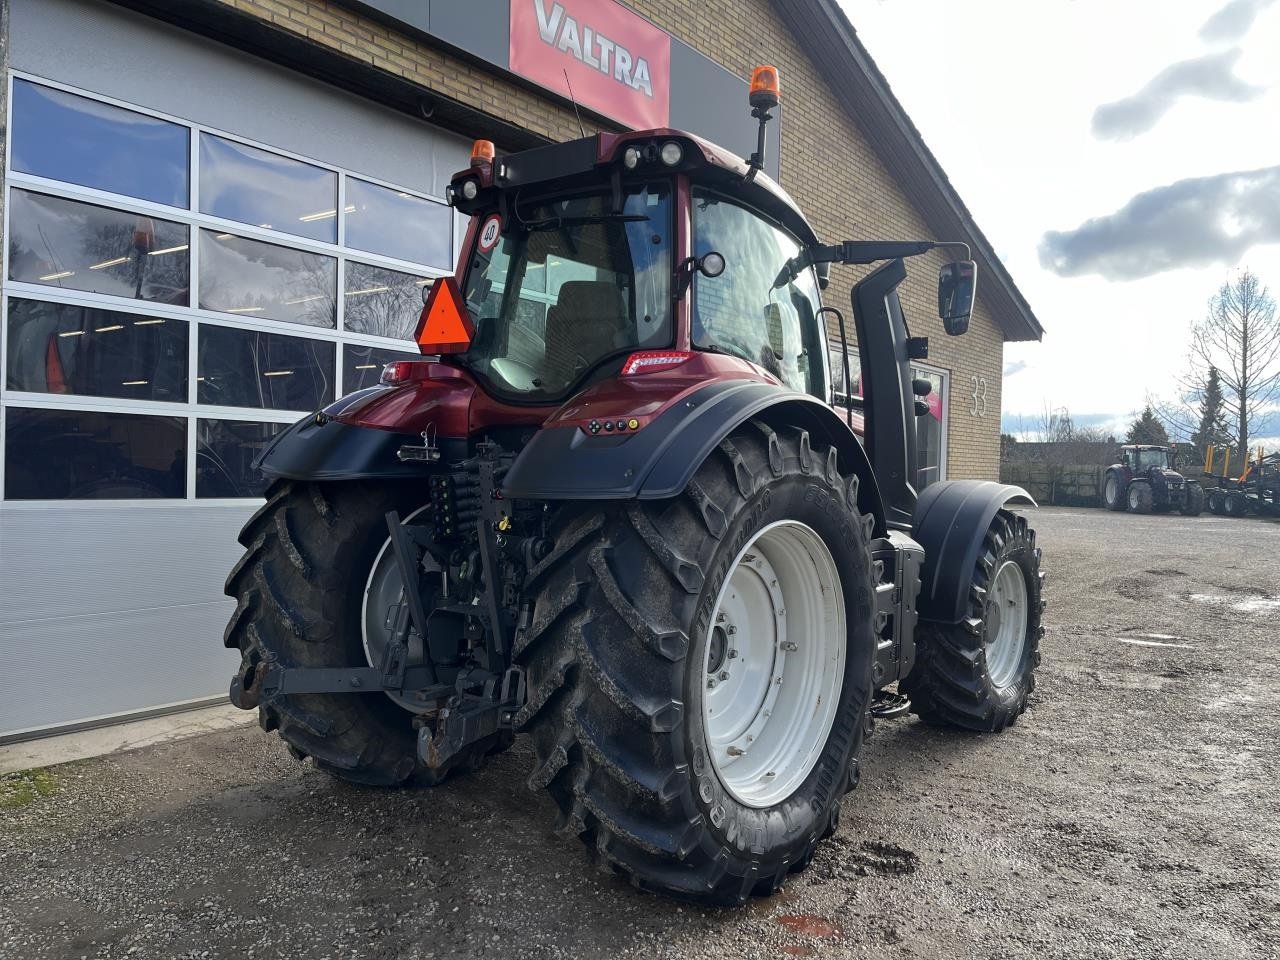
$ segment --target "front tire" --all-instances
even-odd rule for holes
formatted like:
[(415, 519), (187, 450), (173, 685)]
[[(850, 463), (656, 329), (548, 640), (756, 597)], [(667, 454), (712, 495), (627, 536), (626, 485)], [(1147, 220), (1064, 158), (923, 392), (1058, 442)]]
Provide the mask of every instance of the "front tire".
[(1141, 514), (1150, 514), (1154, 508), (1153, 495), (1149, 482), (1131, 483), (1128, 493), (1128, 505), (1130, 513)]
[[(375, 562), (389, 538), (383, 516), (392, 509), (406, 516), (422, 504), (422, 485), (399, 483), (299, 483), (279, 480), (267, 490), (267, 502), (247, 521), (238, 538), (246, 551), (227, 579), (225, 591), (238, 602), (224, 635), (225, 645), (241, 651), (240, 685), (251, 689), (259, 664), (273, 662), (287, 667), (335, 667), (368, 664), (363, 623), (366, 591)], [(494, 735), (459, 753), (445, 769), (431, 770), (418, 758), (416, 715), (380, 692), (360, 694), (297, 694), (263, 699), (258, 706), (260, 726), (268, 732), (276, 730), (298, 759), (313, 758), (316, 767), (344, 780), (373, 786), (436, 785), (452, 773), (475, 769), (490, 754), (510, 744), (510, 733)]]
[(913, 711), (928, 723), (985, 732), (998, 732), (1016, 721), (1025, 710), (1035, 683), (1034, 671), (1040, 662), (1039, 644), (1044, 632), (1042, 624), (1044, 574), (1040, 571), (1041, 553), (1035, 542), (1035, 533), (1022, 516), (1001, 509), (991, 523), (971, 577), (968, 617), (959, 624), (919, 623), (916, 661), (909, 675), (900, 682), (900, 690), (910, 698)]
[[(857, 511), (857, 480), (840, 474), (834, 449), (811, 448), (808, 433), (752, 422), (718, 445), (679, 498), (584, 509), (559, 520), (554, 552), (530, 573), (533, 619), (517, 643), (517, 661), (527, 669), (528, 703), (515, 719), (532, 737), (536, 758), (529, 786), (547, 789), (560, 810), (560, 832), (577, 836), (636, 886), (706, 903), (731, 904), (779, 889), (788, 874), (806, 867), (819, 840), (835, 828), (843, 794), (854, 785), (871, 694), (874, 653), (870, 519)], [(810, 687), (775, 673), (780, 658), (803, 657), (806, 643), (830, 669), (813, 671)], [(769, 726), (774, 716), (785, 719), (787, 697), (812, 707), (821, 699), (829, 707), (790, 715), (826, 714), (804, 731)], [(766, 705), (743, 710), (726, 692), (754, 677)], [(805, 556), (815, 561), (805, 583)]]

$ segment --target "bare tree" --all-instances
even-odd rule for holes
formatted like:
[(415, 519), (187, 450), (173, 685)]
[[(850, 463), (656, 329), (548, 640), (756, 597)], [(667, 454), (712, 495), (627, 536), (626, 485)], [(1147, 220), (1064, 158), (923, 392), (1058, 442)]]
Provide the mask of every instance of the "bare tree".
[(1234, 430), (1240, 460), (1247, 459), (1250, 437), (1280, 395), (1280, 318), (1277, 314), (1275, 301), (1259, 277), (1246, 268), (1226, 284), (1209, 300), (1207, 316), (1192, 328), (1191, 371), (1183, 386), (1199, 395), (1208, 390), (1210, 370), (1216, 368), (1221, 382), (1222, 394), (1221, 409)]

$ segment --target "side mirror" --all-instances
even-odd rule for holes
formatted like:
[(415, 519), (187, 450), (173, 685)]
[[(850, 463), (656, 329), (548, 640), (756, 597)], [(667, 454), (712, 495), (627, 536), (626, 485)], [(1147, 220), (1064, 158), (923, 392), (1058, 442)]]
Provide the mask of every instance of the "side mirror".
[(940, 270), (938, 290), (939, 315), (943, 322), (946, 333), (951, 336), (963, 335), (968, 328), (976, 291), (976, 263), (970, 260), (945, 263)]

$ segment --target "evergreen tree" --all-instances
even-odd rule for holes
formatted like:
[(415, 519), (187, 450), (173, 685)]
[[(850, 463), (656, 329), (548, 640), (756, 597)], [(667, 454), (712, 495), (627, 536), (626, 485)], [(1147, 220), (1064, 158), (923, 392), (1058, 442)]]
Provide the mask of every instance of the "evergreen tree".
[(1210, 443), (1219, 451), (1229, 448), (1233, 441), (1226, 421), (1220, 375), (1216, 367), (1210, 365), (1204, 388), (1199, 399), (1199, 411), (1198, 426), (1190, 439), (1199, 456), (1203, 459)]
[(1125, 443), (1132, 444), (1169, 445), (1169, 438), (1163, 425), (1157, 417), (1152, 407), (1147, 405), (1141, 415), (1130, 424)]

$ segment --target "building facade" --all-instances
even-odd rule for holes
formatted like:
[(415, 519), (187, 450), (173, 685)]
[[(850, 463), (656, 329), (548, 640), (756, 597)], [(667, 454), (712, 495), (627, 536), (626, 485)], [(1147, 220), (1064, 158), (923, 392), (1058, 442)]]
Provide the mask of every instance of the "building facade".
[[(236, 660), (219, 643), (231, 607), (220, 588), (239, 551), (234, 536), (264, 489), (251, 460), (285, 425), (377, 377), (383, 363), (407, 353), (424, 287), (453, 268), (466, 224), (443, 202), (448, 178), (467, 164), (472, 138), (491, 138), (503, 152), (606, 130), (668, 125), (690, 130), (745, 154), (755, 147), (745, 79), (757, 63), (774, 63), (782, 74), (783, 106), (771, 132), (768, 168), (827, 238), (944, 238), (970, 241), (980, 268), (979, 301), (967, 336), (947, 339), (936, 316), (935, 279), (941, 256), (915, 259), (901, 297), (914, 333), (931, 337), (931, 357), (918, 371), (936, 384), (921, 434), (922, 483), (945, 477), (997, 477), (1002, 350), (1005, 340), (1039, 338), (1037, 323), (833, 1), (511, 0), (350, 0), (8, 0), (4, 12), (4, 264), (0, 347), (0, 606), (0, 740), (222, 696)], [(844, 310), (856, 270), (836, 268), (826, 300)]]

